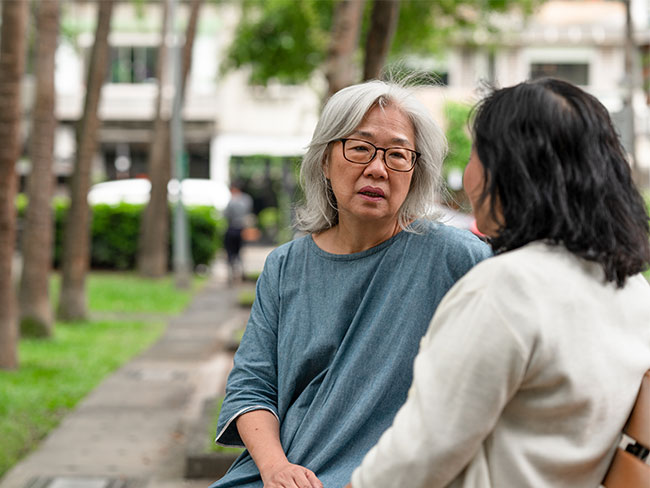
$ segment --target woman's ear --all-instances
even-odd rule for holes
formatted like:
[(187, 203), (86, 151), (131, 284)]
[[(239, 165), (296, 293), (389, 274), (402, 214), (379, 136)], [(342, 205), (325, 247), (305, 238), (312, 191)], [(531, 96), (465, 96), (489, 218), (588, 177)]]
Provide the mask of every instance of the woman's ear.
[(325, 151), (323, 155), (322, 164), (321, 162), (322, 166), (323, 173), (326, 179), (330, 179), (330, 166), (329, 162), (330, 158), (330, 151), (329, 146)]

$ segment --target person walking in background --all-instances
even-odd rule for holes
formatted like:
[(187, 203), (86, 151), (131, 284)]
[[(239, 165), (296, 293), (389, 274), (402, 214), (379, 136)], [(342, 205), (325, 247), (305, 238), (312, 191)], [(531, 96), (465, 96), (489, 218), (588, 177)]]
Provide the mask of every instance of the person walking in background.
[(650, 265), (649, 218), (642, 197), (632, 181), (630, 168), (605, 106), (576, 86), (556, 79), (541, 79), (494, 91), (476, 107), (473, 123), (474, 146), (463, 179), (480, 231), (489, 236), (496, 256), (479, 264), (454, 286), (439, 306), (415, 360), (413, 384), (407, 401), (397, 414), (394, 422), (352, 476), (352, 488), (427, 487), (481, 488), (514, 487), (595, 488), (602, 481), (621, 436), (621, 430), (631, 410), (645, 371), (650, 368), (650, 285), (640, 273)]
[(224, 215), (228, 222), (228, 226), (224, 240), (224, 246), (227, 252), (228, 268), (228, 279), (231, 284), (236, 280), (243, 279), (243, 267), (240, 253), (243, 241), (242, 234), (243, 230), (249, 226), (252, 214), (253, 206), (253, 201), (251, 196), (243, 192), (238, 183), (232, 183), (230, 187), (231, 194), (231, 198), (224, 211)]
[(297, 212), (297, 228), (307, 234), (275, 249), (267, 259), (257, 285), (254, 305), (228, 381), (217, 428), (217, 443), (248, 448), (214, 488), (342, 487), (368, 450), (390, 424), (400, 405), (405, 401), (411, 380), (412, 362), (429, 321), (444, 293), (476, 263), (490, 255), (489, 247), (470, 233), (424, 218), (432, 210), (438, 194), (441, 165), (447, 148), (443, 133), (411, 90), (392, 83), (373, 81), (343, 89), (331, 97), (324, 108), (300, 169), (305, 202)]

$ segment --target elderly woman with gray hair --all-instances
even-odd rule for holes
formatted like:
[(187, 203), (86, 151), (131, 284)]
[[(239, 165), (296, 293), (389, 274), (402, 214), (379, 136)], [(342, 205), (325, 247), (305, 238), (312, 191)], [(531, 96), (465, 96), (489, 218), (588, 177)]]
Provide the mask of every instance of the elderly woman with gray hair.
[(279, 247), (270, 254), (257, 284), (256, 300), (228, 382), (217, 429), (217, 444), (247, 447), (226, 475), (212, 487), (342, 487), (405, 401), (412, 376), (412, 364), (421, 339), (441, 298), (478, 261), (491, 255), (488, 247), (471, 234), (428, 219), (439, 187), (440, 169), (446, 150), (445, 137), (424, 106), (418, 102), (409, 88), (376, 80), (342, 89), (326, 103), (300, 170), (306, 201), (297, 214), (297, 228), (309, 234)]

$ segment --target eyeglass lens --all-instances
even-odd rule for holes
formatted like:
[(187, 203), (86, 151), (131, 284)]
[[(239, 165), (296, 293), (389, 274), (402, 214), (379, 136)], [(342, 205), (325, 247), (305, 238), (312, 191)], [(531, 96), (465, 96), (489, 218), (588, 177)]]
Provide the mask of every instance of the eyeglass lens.
[(384, 151), (384, 163), (390, 168), (399, 171), (407, 171), (411, 169), (414, 163), (415, 153), (409, 149), (396, 147), (392, 148), (378, 148), (369, 142), (361, 140), (351, 139), (342, 140), (343, 146), (344, 157), (351, 162), (362, 164), (366, 164), (373, 160), (378, 150)]

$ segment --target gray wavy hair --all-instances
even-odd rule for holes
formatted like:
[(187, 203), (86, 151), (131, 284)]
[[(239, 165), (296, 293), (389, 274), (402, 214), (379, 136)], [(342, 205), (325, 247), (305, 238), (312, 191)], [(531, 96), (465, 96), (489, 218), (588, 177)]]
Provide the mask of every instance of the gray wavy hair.
[(398, 223), (403, 230), (414, 230), (408, 226), (415, 219), (428, 217), (441, 190), (441, 169), (443, 160), (447, 152), (447, 142), (445, 136), (428, 111), (414, 96), (413, 89), (398, 83), (374, 80), (345, 88), (334, 94), (325, 105), (301, 165), (300, 178), (305, 197), (304, 203), (296, 209), (296, 228), (306, 233), (318, 233), (338, 224), (338, 211), (330, 185), (323, 172), (323, 166), (327, 161), (330, 142), (347, 136), (355, 130), (369, 110), (376, 106), (385, 107), (390, 105), (402, 111), (413, 124), (415, 135), (415, 149), (422, 154), (416, 163), (408, 194), (398, 213)]

